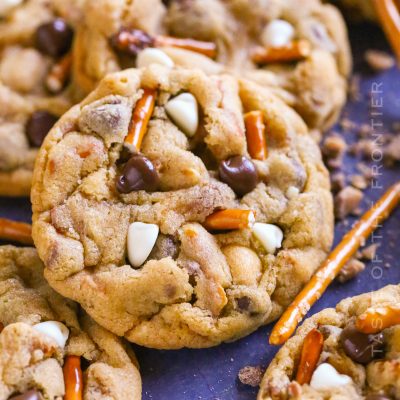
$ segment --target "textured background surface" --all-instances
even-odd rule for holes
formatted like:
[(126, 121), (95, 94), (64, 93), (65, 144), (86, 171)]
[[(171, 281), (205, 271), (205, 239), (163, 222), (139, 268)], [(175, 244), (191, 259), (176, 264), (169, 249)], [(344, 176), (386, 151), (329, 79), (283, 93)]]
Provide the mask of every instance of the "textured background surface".
[[(266, 366), (278, 349), (268, 345), (268, 336), (272, 327), (264, 327), (248, 337), (234, 343), (222, 345), (216, 348), (200, 350), (160, 351), (151, 350), (134, 346), (141, 366), (143, 381), (143, 398), (162, 400), (186, 400), (205, 399), (242, 400), (255, 399), (257, 390), (243, 385), (237, 379), (238, 370), (247, 365)], [(376, 121), (382, 120), (386, 129), (390, 131), (392, 124), (400, 121), (400, 70), (394, 68), (381, 74), (372, 73), (363, 61), (363, 53), (367, 48), (384, 49), (388, 48), (384, 38), (377, 27), (366, 25), (351, 27), (351, 37), (355, 61), (355, 72), (361, 76), (361, 100), (356, 102), (349, 102), (344, 112), (347, 117), (354, 121), (370, 124), (373, 117), (370, 105), (370, 92), (373, 85), (380, 85), (383, 91), (382, 96), (384, 106), (382, 116), (375, 117)], [(376, 232), (374, 243), (381, 243), (377, 255), (378, 260), (369, 263), (365, 271), (354, 280), (345, 284), (333, 284), (311, 312), (312, 313), (334, 305), (343, 298), (383, 287), (388, 283), (400, 283), (400, 247), (396, 242), (399, 236), (400, 220), (399, 208), (381, 230)], [(30, 222), (30, 203), (24, 199), (0, 199), (0, 216)], [(387, 187), (400, 178), (400, 166), (390, 169), (380, 169), (382, 162), (371, 162), (383, 174), (375, 177), (375, 186)], [(376, 200), (384, 189), (367, 189), (363, 204), (363, 210), (367, 209), (371, 201)], [(348, 157), (345, 161), (345, 174), (356, 173), (355, 166), (358, 160)], [(349, 144), (358, 140), (356, 135), (336, 127), (334, 131), (341, 132)], [(340, 223), (336, 229), (336, 242), (349, 228)]]

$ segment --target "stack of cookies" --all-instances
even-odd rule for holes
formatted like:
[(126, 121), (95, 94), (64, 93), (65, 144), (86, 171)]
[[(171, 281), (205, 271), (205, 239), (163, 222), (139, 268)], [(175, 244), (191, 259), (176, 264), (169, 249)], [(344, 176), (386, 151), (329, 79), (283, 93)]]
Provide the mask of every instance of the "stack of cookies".
[[(141, 398), (141, 383), (137, 363), (127, 341), (157, 349), (203, 348), (238, 339), (279, 318), (328, 256), (333, 242), (334, 215), (328, 172), (323, 163), (317, 140), (337, 119), (345, 103), (351, 59), (345, 23), (335, 7), (317, 0), (285, 0), (72, 0), (0, 0), (0, 194), (4, 196), (31, 196), (33, 211), (32, 235), (36, 249), (0, 246), (0, 372), (0, 399), (98, 399), (135, 400)], [(388, 287), (380, 292), (340, 303), (337, 308), (313, 316), (283, 348), (267, 371), (261, 386), (260, 399), (296, 398), (323, 399), (363, 398), (368, 394), (380, 395), (368, 399), (387, 399), (400, 397), (397, 346), (399, 325), (372, 333), (359, 331), (352, 325), (370, 306), (383, 305), (395, 309), (400, 301), (399, 287)], [(294, 380), (305, 336), (315, 331), (323, 335), (318, 365), (308, 381)], [(388, 344), (379, 366), (368, 345), (377, 335)]]

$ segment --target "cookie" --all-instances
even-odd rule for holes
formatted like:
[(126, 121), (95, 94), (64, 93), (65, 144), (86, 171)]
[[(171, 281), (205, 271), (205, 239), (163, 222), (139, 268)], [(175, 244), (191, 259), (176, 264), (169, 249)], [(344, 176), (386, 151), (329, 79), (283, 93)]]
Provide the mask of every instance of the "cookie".
[(115, 333), (141, 345), (158, 348), (206, 347), (239, 338), (278, 317), (325, 257), (332, 243), (333, 215), (328, 173), (321, 160), (320, 152), (300, 117), (269, 90), (227, 75), (209, 76), (198, 70), (172, 69), (153, 64), (148, 68), (127, 70), (107, 76), (85, 100), (65, 114), (47, 136), (37, 160), (32, 191), (34, 240), (45, 266), (45, 277), (55, 290), (79, 303), (101, 325)]
[(0, 7), (0, 195), (11, 196), (29, 196), (34, 161), (38, 148), (41, 144), (45, 135), (55, 122), (71, 105), (71, 97), (67, 89), (71, 58), (70, 51), (73, 35), (73, 26), (80, 18), (81, 0), (69, 1), (69, 8), (59, 0), (28, 0), (23, 2), (16, 0), (4, 0)]
[[(74, 79), (77, 87), (86, 92), (90, 91), (105, 74), (129, 67), (147, 65), (154, 62), (169, 65), (200, 68), (207, 73), (217, 73), (229, 70), (272, 88), (292, 107), (296, 109), (311, 128), (326, 129), (335, 122), (345, 102), (346, 96), (346, 81), (351, 69), (351, 57), (345, 24), (339, 12), (331, 5), (323, 4), (318, 0), (303, 1), (300, 8), (297, 1), (277, 0), (272, 1), (264, 0), (251, 1), (245, 0), (195, 0), (185, 1), (137, 0), (133, 2), (110, 0), (89, 0), (86, 4), (84, 21), (77, 32), (77, 38), (74, 48)], [(196, 45), (188, 41), (184, 42), (186, 37), (203, 41)], [(216, 45), (216, 49), (210, 48), (207, 44)], [(203, 54), (213, 57), (217, 63)], [(171, 36), (179, 39), (172, 41)]]
[(80, 313), (76, 304), (60, 296), (51, 289), (43, 277), (43, 265), (38, 257), (36, 250), (32, 248), (18, 248), (11, 246), (0, 246), (0, 320), (2, 327), (0, 335), (0, 399), (61, 399), (71, 388), (71, 378), (68, 374), (69, 365), (82, 364), (83, 374), (83, 399), (128, 399), (137, 400), (141, 398), (141, 381), (135, 357), (131, 350), (118, 338), (100, 327), (84, 313)]
[[(261, 384), (258, 396), (258, 400), (275, 399), (352, 399), (385, 400), (398, 398), (400, 394), (400, 373), (399, 369), (400, 355), (399, 346), (400, 322), (400, 285), (391, 285), (379, 290), (343, 300), (336, 307), (323, 310), (306, 320), (296, 333), (279, 351), (267, 369)], [(304, 370), (299, 367), (303, 360), (301, 356), (305, 353), (304, 346), (309, 346), (309, 355), (322, 345), (321, 352), (316, 354), (316, 365), (314, 370), (307, 372), (308, 379), (304, 379)], [(389, 323), (385, 315), (385, 309), (398, 314), (397, 321)], [(297, 381), (306, 381), (303, 385)], [(370, 317), (368, 322), (367, 313)]]

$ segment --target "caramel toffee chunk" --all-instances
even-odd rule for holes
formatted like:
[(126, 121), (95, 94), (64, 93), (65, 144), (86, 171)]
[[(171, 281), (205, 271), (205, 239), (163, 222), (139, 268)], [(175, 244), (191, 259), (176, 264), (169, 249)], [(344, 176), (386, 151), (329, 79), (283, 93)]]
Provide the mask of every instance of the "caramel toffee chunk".
[[(159, 348), (206, 347), (241, 337), (279, 316), (326, 256), (332, 242), (333, 212), (328, 175), (321, 160), (321, 154), (300, 117), (271, 91), (249, 81), (240, 81), (229, 75), (207, 75), (199, 70), (173, 69), (158, 64), (142, 69), (130, 69), (107, 76), (87, 98), (64, 115), (48, 134), (39, 152), (32, 193), (33, 209), (33, 237), (45, 266), (45, 276), (52, 287), (63, 295), (76, 301), (101, 325), (115, 333), (141, 345)], [(268, 154), (264, 160), (252, 158), (248, 151), (248, 137), (245, 133), (245, 114), (254, 111), (261, 114), (263, 124), (268, 127)], [(142, 139), (139, 145), (126, 138), (139, 128)]]
[(78, 310), (77, 304), (60, 296), (49, 287), (43, 276), (43, 266), (34, 248), (18, 248), (11, 246), (0, 246), (0, 320), (3, 328), (0, 334), (0, 398), (17, 400), (68, 399), (98, 400), (108, 398), (119, 400), (139, 400), (141, 396), (141, 381), (135, 357), (122, 340), (103, 329), (86, 315)]
[[(285, 343), (267, 369), (260, 386), (258, 400), (299, 398), (304, 399), (359, 399), (378, 400), (395, 399), (400, 395), (399, 350), (400, 320), (400, 286), (392, 285), (379, 290), (343, 300), (333, 309), (326, 309), (305, 320), (294, 336)], [(310, 335), (317, 330), (323, 338), (322, 350), (317, 360), (317, 364), (313, 366), (309, 381), (301, 381), (298, 373), (311, 365), (301, 363), (304, 353), (309, 354), (315, 350), (315, 344), (307, 347)], [(376, 328), (373, 333), (364, 333), (364, 328), (373, 326)]]

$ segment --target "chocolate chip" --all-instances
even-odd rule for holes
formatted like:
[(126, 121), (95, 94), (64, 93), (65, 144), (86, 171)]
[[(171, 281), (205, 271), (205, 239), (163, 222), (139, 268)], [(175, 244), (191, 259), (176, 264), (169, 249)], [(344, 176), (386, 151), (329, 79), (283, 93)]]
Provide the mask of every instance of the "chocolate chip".
[(121, 175), (118, 177), (116, 186), (118, 191), (125, 194), (133, 191), (144, 190), (151, 192), (157, 189), (159, 182), (159, 176), (157, 171), (151, 161), (142, 155), (137, 154), (131, 157), (124, 167)]
[(38, 49), (43, 53), (53, 57), (59, 57), (67, 53), (71, 48), (73, 37), (73, 29), (62, 19), (57, 17), (57, 19), (39, 26), (36, 32), (36, 44)]
[(346, 354), (354, 361), (361, 364), (366, 364), (377, 358), (382, 357), (384, 348), (384, 337), (382, 333), (379, 333), (374, 335), (370, 334), (370, 335), (359, 332), (354, 326), (347, 326), (342, 332), (340, 338), (340, 342)]
[(222, 182), (226, 183), (232, 188), (234, 192), (240, 196), (247, 194), (255, 188), (258, 182), (258, 174), (255, 166), (251, 160), (243, 156), (234, 156), (221, 162), (219, 166), (219, 176)]
[(23, 394), (14, 396), (9, 398), (8, 400), (40, 400), (41, 398), (40, 393), (35, 389), (31, 390), (28, 391)]
[(242, 311), (248, 311), (250, 306), (251, 302), (250, 298), (246, 296), (239, 298), (236, 299), (236, 300), (238, 308)]
[(387, 395), (379, 394), (371, 394), (366, 397), (366, 400), (391, 400), (391, 397), (385, 396)]
[(46, 111), (35, 111), (31, 116), (27, 123), (26, 128), (26, 133), (31, 145), (34, 147), (40, 147), (42, 144), (47, 134), (54, 125), (58, 119), (56, 116)]
[(110, 37), (110, 44), (117, 53), (131, 55), (135, 56), (142, 50), (148, 47), (154, 46), (154, 39), (150, 35), (140, 30), (123, 28), (115, 34)]

